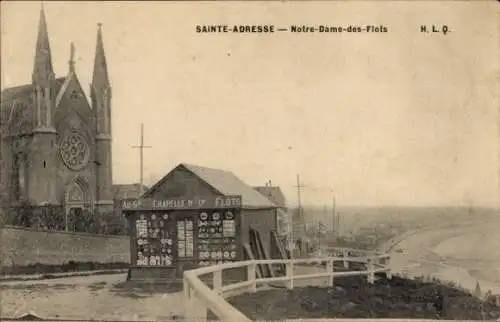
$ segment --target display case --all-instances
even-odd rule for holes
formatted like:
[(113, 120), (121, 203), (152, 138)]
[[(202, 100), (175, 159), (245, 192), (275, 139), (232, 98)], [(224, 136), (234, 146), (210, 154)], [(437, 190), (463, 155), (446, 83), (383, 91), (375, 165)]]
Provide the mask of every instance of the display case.
[(235, 215), (234, 211), (228, 210), (218, 211), (220, 210), (213, 210), (209, 211), (202, 211), (198, 217), (198, 248), (198, 266), (209, 266), (217, 264), (231, 262), (237, 260), (238, 251), (236, 233)]
[(171, 228), (173, 221), (169, 213), (163, 212), (140, 213), (135, 222), (136, 233), (135, 240), (136, 244), (135, 259), (135, 266), (173, 266), (173, 261), (174, 253), (173, 249), (174, 245), (174, 235)]

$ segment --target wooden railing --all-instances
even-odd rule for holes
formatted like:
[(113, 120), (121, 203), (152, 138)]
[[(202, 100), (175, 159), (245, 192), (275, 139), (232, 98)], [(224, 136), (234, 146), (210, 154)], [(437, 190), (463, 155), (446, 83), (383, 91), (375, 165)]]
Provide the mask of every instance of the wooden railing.
[[(334, 278), (350, 276), (367, 276), (368, 283), (374, 283), (376, 274), (385, 272), (388, 278), (392, 278), (390, 266), (390, 254), (376, 254), (365, 251), (345, 248), (335, 250), (335, 252), (342, 253), (343, 257), (312, 258), (294, 259), (287, 260), (281, 259), (243, 261), (200, 268), (183, 272), (184, 299), (184, 317), (186, 321), (206, 321), (207, 311), (211, 311), (221, 322), (248, 322), (252, 321), (242, 313), (227, 302), (224, 298), (247, 292), (252, 293), (257, 291), (257, 286), (278, 282), (284, 282), (287, 289), (294, 289), (294, 281), (311, 279), (326, 278), (330, 286)], [(256, 273), (258, 265), (275, 265), (280, 264), (287, 266), (285, 276), (257, 278)], [(245, 268), (247, 280), (240, 282), (222, 286), (222, 271), (237, 268)], [(326, 264), (324, 272), (300, 275), (295, 275), (294, 267), (302, 264)], [(349, 262), (366, 263), (366, 270), (334, 271), (334, 262), (343, 262), (346, 269)], [(201, 280), (200, 276), (211, 274), (213, 283), (211, 288)], [(346, 256), (350, 253), (354, 253), (358, 256)]]

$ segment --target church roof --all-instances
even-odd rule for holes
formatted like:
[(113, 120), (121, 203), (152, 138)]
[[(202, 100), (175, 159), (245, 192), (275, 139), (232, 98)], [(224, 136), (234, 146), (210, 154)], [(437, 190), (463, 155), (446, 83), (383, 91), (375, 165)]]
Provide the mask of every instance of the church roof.
[[(237, 195), (242, 196), (243, 207), (248, 208), (277, 208), (277, 206), (257, 191), (229, 171), (201, 166), (190, 164), (182, 163), (172, 170), (173, 171), (182, 167), (190, 172), (210, 186), (222, 195), (226, 196)], [(168, 174), (144, 194), (149, 195), (166, 181), (169, 175)]]
[(284, 195), (279, 187), (275, 186), (258, 186), (253, 188), (256, 190), (267, 198), (276, 205), (281, 208), (286, 208), (286, 200)]
[[(1, 103), (16, 100), (24, 100), (22, 101), (30, 100), (34, 89), (34, 85), (30, 83), (30, 84), (21, 85), (3, 89), (1, 93)], [(56, 79), (56, 87), (55, 89), (58, 93), (66, 78), (67, 77), (61, 77)]]
[[(18, 135), (18, 134), (30, 132), (32, 127), (33, 109), (31, 96), (34, 89), (34, 84), (27, 84), (3, 89), (0, 96), (1, 101), (0, 108), (0, 126), (2, 130), (11, 135)], [(57, 93), (59, 91), (66, 78), (66, 77), (56, 78), (56, 84), (55, 89)], [(23, 104), (13, 104), (14, 102)]]

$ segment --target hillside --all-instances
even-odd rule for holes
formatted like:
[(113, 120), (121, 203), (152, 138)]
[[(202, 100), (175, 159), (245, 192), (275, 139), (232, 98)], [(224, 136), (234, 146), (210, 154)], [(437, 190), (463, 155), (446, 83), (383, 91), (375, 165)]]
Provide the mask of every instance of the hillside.
[[(368, 284), (365, 278), (354, 277), (337, 279), (332, 287), (313, 287), (297, 288), (292, 290), (276, 289), (239, 296), (229, 299), (230, 303), (249, 317), (255, 320), (278, 320), (296, 318), (417, 318), (435, 319), (437, 318), (454, 320), (465, 319), (479, 320), (500, 318), (500, 307), (479, 300), (466, 291), (457, 289), (451, 286), (442, 284), (437, 281), (427, 282), (396, 277), (389, 281), (383, 278), (378, 280), (372, 285)], [(437, 294), (442, 294), (443, 308), (440, 312), (435, 306)]]

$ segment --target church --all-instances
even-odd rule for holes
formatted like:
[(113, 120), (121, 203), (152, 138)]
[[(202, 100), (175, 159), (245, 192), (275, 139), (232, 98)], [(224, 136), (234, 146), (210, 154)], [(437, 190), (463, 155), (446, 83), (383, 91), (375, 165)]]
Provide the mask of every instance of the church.
[(4, 193), (9, 205), (54, 206), (62, 207), (66, 213), (77, 215), (83, 211), (92, 213), (113, 210), (112, 170), (111, 89), (103, 43), (102, 26), (98, 25), (94, 64), (90, 92), (90, 103), (84, 92), (75, 70), (74, 45), (70, 45), (70, 53), (67, 76), (56, 77), (54, 73), (48, 30), (43, 7), (40, 14), (31, 82), (25, 85), (7, 88), (1, 92), (1, 176)]

